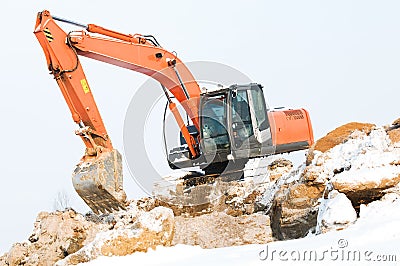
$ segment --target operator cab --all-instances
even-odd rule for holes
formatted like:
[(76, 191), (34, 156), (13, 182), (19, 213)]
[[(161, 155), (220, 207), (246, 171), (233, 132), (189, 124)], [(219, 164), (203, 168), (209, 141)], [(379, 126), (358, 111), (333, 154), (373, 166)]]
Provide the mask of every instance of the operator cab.
[(183, 137), (181, 135), (181, 146), (170, 151), (168, 158), (169, 166), (174, 169), (194, 166), (198, 166), (207, 173), (221, 173), (229, 163), (231, 169), (242, 169), (245, 163), (251, 158), (262, 156), (273, 153), (270, 125), (267, 113), (268, 109), (266, 105), (262, 88), (260, 84), (251, 83), (246, 85), (233, 85), (227, 88), (201, 94), (200, 107), (200, 124), (201, 132), (198, 132), (194, 126), (188, 126), (189, 131), (199, 142), (201, 156), (193, 160), (189, 158), (189, 151)]

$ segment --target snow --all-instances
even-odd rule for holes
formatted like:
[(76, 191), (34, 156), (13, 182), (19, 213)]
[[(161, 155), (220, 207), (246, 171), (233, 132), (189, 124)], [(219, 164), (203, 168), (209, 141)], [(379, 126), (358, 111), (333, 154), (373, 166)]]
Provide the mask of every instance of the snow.
[(356, 221), (357, 217), (356, 211), (354, 209), (351, 202), (344, 193), (340, 193), (336, 190), (332, 190), (329, 194), (327, 199), (321, 199), (321, 203), (319, 207), (318, 215), (317, 220), (317, 227), (316, 232), (320, 233), (327, 229), (329, 230), (336, 229), (336, 230), (346, 228), (350, 224)]
[(369, 182), (379, 185), (380, 181), (384, 179), (391, 179), (396, 176), (400, 175), (400, 171), (399, 167), (393, 166), (387, 166), (385, 167), (374, 167), (371, 169), (356, 169), (346, 172), (341, 173), (333, 178), (333, 181), (347, 186), (359, 184), (365, 184)]
[(270, 183), (268, 187), (265, 187), (265, 192), (264, 190), (261, 199), (259, 199), (259, 203), (266, 207), (264, 211), (267, 213), (270, 209), (272, 206), (273, 200), (275, 196), (275, 195), (280, 189), (283, 185), (300, 179), (301, 174), (305, 168), (305, 164), (303, 164), (298, 167), (285, 174), (274, 182)]
[[(388, 211), (391, 210), (395, 211), (400, 209), (400, 198), (399, 194), (394, 193), (390, 193), (383, 196), (381, 200), (372, 202), (367, 205), (362, 204), (360, 207), (360, 217), (359, 221), (363, 221), (366, 220), (388, 218), (392, 217), (394, 214)], [(395, 217), (400, 217), (400, 215), (395, 214)], [(394, 220), (397, 221), (399, 220)]]
[(158, 233), (162, 231), (163, 227), (163, 223), (169, 216), (173, 215), (172, 210), (167, 208), (161, 207), (156, 207), (151, 211), (142, 213), (138, 218), (139, 223), (144, 227), (150, 230)]
[(388, 136), (383, 128), (377, 128), (368, 135), (359, 131), (353, 132), (350, 139), (344, 143), (336, 146), (325, 153), (315, 151), (315, 156), (312, 163), (315, 166), (313, 172), (318, 173), (318, 181), (324, 184), (328, 179), (333, 182), (351, 185), (370, 182), (379, 184), (383, 178), (390, 179), (400, 175), (400, 168), (392, 164), (400, 159), (400, 150), (390, 143)]

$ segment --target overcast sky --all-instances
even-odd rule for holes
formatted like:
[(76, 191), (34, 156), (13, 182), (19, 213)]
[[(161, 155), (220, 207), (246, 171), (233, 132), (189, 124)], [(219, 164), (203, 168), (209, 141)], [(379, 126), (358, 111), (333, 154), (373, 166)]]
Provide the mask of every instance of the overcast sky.
[[(85, 23), (93, 23), (122, 32), (133, 33), (154, 34), (166, 50), (175, 50), (183, 61), (214, 61), (234, 67), (265, 86), (265, 93), (270, 106), (304, 107), (310, 111), (316, 139), (342, 124), (350, 121), (371, 122), (380, 125), (388, 124), (400, 115), (398, 106), (400, 81), (400, 1), (339, 0), (333, 1), (161, 1), (39, 1), (7, 1), (2, 1), (0, 66), (1, 70), (0, 88), (1, 140), (2, 140), (0, 202), (1, 217), (0, 222), (0, 253), (9, 249), (11, 243), (27, 239), (33, 227), (33, 223), (38, 211), (52, 211), (54, 199), (59, 191), (65, 191), (71, 198), (71, 206), (80, 211), (88, 210), (74, 191), (71, 182), (72, 170), (83, 154), (84, 149), (81, 140), (73, 134), (76, 127), (55, 81), (48, 73), (43, 53), (33, 33), (37, 12), (46, 9), (59, 16)], [(87, 59), (82, 59), (87, 77), (115, 147), (123, 152), (122, 137), (125, 112), (135, 91), (148, 77)], [(140, 197), (143, 193), (125, 170), (125, 188), (130, 198)]]

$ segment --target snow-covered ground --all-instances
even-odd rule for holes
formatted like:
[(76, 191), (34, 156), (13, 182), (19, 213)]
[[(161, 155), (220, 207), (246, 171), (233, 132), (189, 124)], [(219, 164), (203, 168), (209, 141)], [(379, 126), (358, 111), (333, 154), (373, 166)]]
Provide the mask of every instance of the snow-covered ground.
[[(360, 207), (359, 217), (344, 194), (332, 191), (328, 199), (321, 199), (318, 222), (325, 222), (333, 226), (328, 227), (327, 233), (315, 235), (310, 233), (307, 237), (301, 239), (272, 242), (265, 245), (250, 245), (211, 249), (203, 249), (197, 246), (178, 245), (171, 247), (159, 247), (155, 250), (150, 250), (146, 253), (139, 252), (123, 257), (100, 257), (90, 262), (81, 265), (93, 266), (112, 265), (256, 265), (394, 265), (400, 265), (400, 185), (396, 186), (381, 199)], [(316, 154), (311, 170), (315, 172), (320, 180), (316, 180), (331, 186), (331, 182), (347, 183), (352, 181), (356, 185), (362, 185), (367, 183), (380, 184), (384, 178), (394, 178), (400, 174), (400, 169), (396, 163), (400, 157), (398, 143), (393, 145), (382, 127), (372, 131), (369, 135), (358, 132), (354, 133), (347, 142), (338, 145), (326, 153)], [(317, 233), (319, 228), (322, 224), (317, 224)]]
[(250, 245), (213, 249), (202, 249), (196, 246), (179, 245), (172, 247), (159, 247), (155, 250), (150, 250), (146, 253), (139, 252), (128, 256), (120, 257), (100, 257), (93, 261), (81, 265), (91, 266), (114, 265), (228, 265), (306, 265), (310, 264), (319, 265), (400, 265), (400, 251), (399, 247), (400, 239), (400, 196), (392, 193), (386, 195), (382, 200), (373, 202), (368, 205), (362, 205), (359, 218), (356, 223), (341, 231), (333, 231), (319, 235), (310, 235), (306, 238), (286, 241), (275, 242), (264, 245)]
[[(46, 260), (51, 265), (64, 255), (62, 249), (72, 251), (55, 265), (74, 265), (79, 262), (90, 261), (79, 265), (94, 266), (115, 265), (310, 265), (400, 265), (400, 181), (400, 142), (392, 139), (381, 126), (366, 134), (355, 130), (346, 140), (324, 152), (315, 150), (310, 164), (293, 167), (289, 161), (277, 160), (281, 166), (276, 169), (272, 167), (272, 156), (265, 162), (250, 161), (249, 172), (254, 173), (230, 188), (225, 203), (242, 203), (248, 198), (250, 185), (257, 180), (265, 180), (265, 191), (257, 188), (264, 206), (268, 210), (273, 200), (289, 202), (279, 212), (274, 207), (270, 214), (271, 219), (262, 213), (248, 215), (260, 215), (266, 218), (259, 223), (249, 223), (240, 219), (232, 223), (218, 223), (229, 215), (216, 206), (213, 213), (201, 215), (202, 219), (174, 216), (173, 209), (155, 205), (155, 201), (143, 199), (139, 205), (133, 200), (127, 211), (112, 214), (99, 220), (88, 219), (72, 210), (61, 212), (40, 214), (35, 225), (36, 229), (28, 241), (14, 246), (6, 256), (0, 257), (0, 265), (41, 265)], [(273, 240), (271, 230), (277, 233), (285, 226), (294, 226), (283, 219), (294, 218), (308, 226), (300, 233), (306, 238), (265, 243)], [(313, 211), (313, 223), (309, 223), (307, 214), (296, 216), (298, 210), (308, 212)], [(313, 186), (319, 186), (320, 193), (315, 195), (307, 190)], [(270, 230), (260, 242), (257, 235), (265, 233), (263, 225)], [(247, 233), (248, 228), (258, 228), (257, 234)], [(78, 242), (84, 248), (71, 245), (71, 239)], [(282, 187), (291, 194), (277, 194)], [(159, 245), (156, 249), (140, 252), (155, 245)], [(238, 217), (247, 217), (247, 212), (240, 212)], [(235, 246), (242, 243), (253, 243), (253, 245)], [(213, 242), (224, 239), (220, 246)], [(232, 228), (228, 235), (223, 230)], [(209, 224), (216, 223), (217, 229)], [(200, 246), (182, 245), (187, 243)], [(209, 250), (201, 247), (214, 247)], [(117, 255), (132, 254), (124, 256), (110, 256)], [(235, 227), (235, 222), (242, 226)]]

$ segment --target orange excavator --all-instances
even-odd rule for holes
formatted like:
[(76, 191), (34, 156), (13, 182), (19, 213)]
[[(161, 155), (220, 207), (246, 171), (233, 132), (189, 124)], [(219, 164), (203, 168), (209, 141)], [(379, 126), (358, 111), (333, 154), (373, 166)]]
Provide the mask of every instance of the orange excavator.
[[(169, 108), (180, 129), (181, 145), (170, 150), (167, 158), (169, 166), (173, 169), (179, 169), (198, 166), (207, 174), (240, 178), (245, 164), (251, 158), (262, 157), (274, 154), (296, 151), (309, 148), (314, 142), (309, 114), (305, 109), (269, 110), (265, 102), (262, 85), (254, 83), (240, 85), (234, 84), (229, 87), (203, 92), (188, 68), (175, 54), (163, 49), (152, 35), (124, 34), (92, 24), (82, 24), (52, 15), (46, 10), (38, 13), (34, 32), (44, 52), (48, 68), (55, 79), (71, 112), (73, 121), (79, 126), (75, 133), (80, 136), (86, 147), (85, 153), (74, 171), (72, 179), (75, 190), (91, 209), (96, 213), (104, 213), (125, 208), (126, 196), (123, 187), (121, 155), (112, 145), (78, 56), (83, 56), (148, 75), (159, 82), (168, 102)], [(56, 22), (68, 23), (84, 29), (66, 33)], [(186, 124), (177, 107), (180, 104), (192, 123)]]

